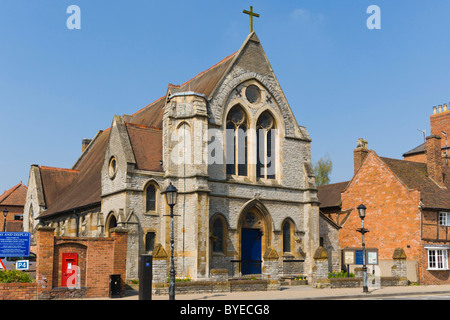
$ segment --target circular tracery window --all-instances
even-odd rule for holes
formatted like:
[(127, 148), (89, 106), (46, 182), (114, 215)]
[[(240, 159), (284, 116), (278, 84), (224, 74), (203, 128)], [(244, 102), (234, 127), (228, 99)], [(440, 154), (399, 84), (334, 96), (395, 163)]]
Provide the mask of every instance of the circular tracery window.
[(246, 89), (245, 93), (246, 95), (247, 100), (252, 103), (255, 103), (259, 101), (261, 95), (260, 90), (256, 85), (249, 85)]

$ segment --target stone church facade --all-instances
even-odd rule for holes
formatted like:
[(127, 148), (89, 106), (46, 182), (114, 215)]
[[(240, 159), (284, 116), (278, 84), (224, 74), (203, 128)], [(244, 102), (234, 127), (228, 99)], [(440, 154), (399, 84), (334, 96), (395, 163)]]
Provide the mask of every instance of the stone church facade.
[(140, 254), (170, 254), (170, 216), (163, 192), (170, 182), (178, 189), (178, 201), (174, 208), (175, 218), (175, 260), (177, 277), (189, 277), (194, 280), (208, 279), (212, 269), (227, 269), (230, 278), (241, 274), (259, 274), (273, 278), (291, 275), (312, 276), (314, 267), (314, 254), (319, 246), (319, 208), (310, 152), (311, 140), (305, 127), (298, 125), (256, 34), (251, 32), (239, 50), (182, 85), (168, 85), (167, 94), (132, 115), (114, 116), (111, 127), (98, 133), (92, 140), (84, 141), (83, 153), (71, 169), (54, 168), (36, 165), (31, 166), (24, 215), (24, 229), (33, 233), (39, 224), (55, 227), (55, 235), (86, 237), (108, 237), (112, 228), (121, 227), (128, 229), (127, 279), (138, 279), (138, 258)]

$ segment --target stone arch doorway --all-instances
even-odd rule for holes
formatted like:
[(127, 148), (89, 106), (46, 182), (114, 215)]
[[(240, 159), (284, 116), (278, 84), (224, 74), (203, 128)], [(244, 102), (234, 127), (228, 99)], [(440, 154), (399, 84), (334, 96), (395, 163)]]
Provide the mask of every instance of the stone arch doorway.
[(116, 227), (117, 227), (117, 220), (113, 212), (111, 212), (108, 217), (106, 223), (106, 237), (109, 237), (111, 234), (111, 230)]
[(242, 211), (238, 224), (239, 236), (240, 254), (241, 268), (240, 270), (242, 275), (251, 274), (262, 274), (262, 258), (264, 254), (270, 246), (271, 240), (272, 228), (270, 216), (265, 207), (260, 202), (256, 201), (247, 204)]

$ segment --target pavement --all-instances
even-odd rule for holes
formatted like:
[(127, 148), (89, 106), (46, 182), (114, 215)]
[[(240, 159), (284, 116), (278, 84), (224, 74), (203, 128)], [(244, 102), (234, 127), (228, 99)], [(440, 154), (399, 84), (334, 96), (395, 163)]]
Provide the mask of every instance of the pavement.
[[(369, 293), (363, 293), (362, 288), (338, 288), (334, 289), (326, 288), (315, 288), (309, 285), (300, 285), (298, 286), (282, 286), (280, 290), (266, 291), (228, 292), (207, 293), (185, 294), (176, 294), (176, 300), (196, 300), (200, 301), (207, 300), (328, 300), (367, 299), (389, 298), (390, 297), (422, 295), (450, 295), (450, 285), (422, 285), (398, 286), (375, 288), (369, 288)], [(134, 290), (127, 290), (125, 297), (112, 299), (116, 300), (139, 300), (138, 291)], [(152, 300), (168, 300), (168, 295), (152, 295)]]

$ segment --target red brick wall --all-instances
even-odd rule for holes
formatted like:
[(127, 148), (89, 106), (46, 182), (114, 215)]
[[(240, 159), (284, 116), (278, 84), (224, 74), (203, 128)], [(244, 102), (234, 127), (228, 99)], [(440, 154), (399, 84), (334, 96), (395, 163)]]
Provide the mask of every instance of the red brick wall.
[(420, 153), (422, 154), (417, 154), (406, 156), (405, 155), (404, 160), (416, 162), (426, 163), (427, 162), (426, 153)]
[(0, 284), (0, 300), (35, 300), (37, 295), (37, 290), (36, 283), (35, 282), (31, 283), (14, 283)]
[[(53, 228), (44, 227), (37, 231), (37, 245), (38, 249), (37, 258), (37, 268), (36, 273), (38, 281), (38, 298), (42, 298), (46, 299), (58, 296), (58, 292), (64, 295), (64, 291), (51, 289), (61, 287), (62, 253), (74, 252), (78, 254), (78, 264), (80, 275), (80, 286), (86, 293), (86, 297), (109, 297), (110, 275), (115, 274), (120, 274), (122, 281), (122, 289), (124, 289), (126, 270), (127, 238), (127, 232), (119, 229), (111, 234), (110, 238), (96, 238), (54, 237)], [(43, 287), (39, 284), (46, 284)]]
[(417, 260), (421, 255), (420, 222), (420, 212), (418, 208), (420, 197), (418, 190), (408, 190), (392, 173), (377, 156), (372, 150), (364, 164), (347, 189), (342, 195), (342, 210), (354, 209), (339, 234), (341, 248), (350, 247), (361, 247), (361, 234), (355, 230), (361, 227), (361, 220), (356, 209), (360, 204), (364, 204), (367, 208), (365, 222), (365, 226), (370, 232), (365, 235), (366, 247), (379, 248), (379, 260), (391, 260), (395, 249), (399, 247), (404, 249), (408, 259)]
[(7, 216), (6, 219), (6, 224), (7, 226), (6, 231), (9, 232), (17, 232), (21, 231), (22, 225), (22, 221), (15, 221), (14, 218), (16, 214), (23, 214), (23, 206), (0, 206), (0, 231), (3, 232), (4, 228), (4, 220), (3, 211), (5, 208), (9, 211)]
[[(450, 111), (443, 111), (443, 112), (431, 115), (430, 118), (430, 124), (431, 134), (437, 135), (442, 137), (441, 144), (442, 147), (444, 147), (446, 142), (445, 140), (445, 136), (440, 132), (445, 131), (449, 136), (450, 134)], [(450, 140), (448, 140), (447, 142), (450, 146)]]
[(418, 271), (421, 284), (430, 285), (435, 285), (450, 284), (450, 270), (427, 270), (428, 264), (428, 251), (424, 248), (422, 248), (422, 252), (419, 263), (419, 269)]

